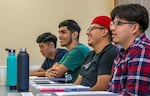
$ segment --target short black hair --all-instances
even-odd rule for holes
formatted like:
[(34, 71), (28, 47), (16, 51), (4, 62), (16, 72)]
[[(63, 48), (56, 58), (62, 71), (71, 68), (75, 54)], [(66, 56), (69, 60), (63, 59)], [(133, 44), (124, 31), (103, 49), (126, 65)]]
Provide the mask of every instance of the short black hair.
[(56, 49), (57, 45), (57, 37), (53, 34), (50, 32), (46, 32), (41, 34), (37, 37), (36, 42), (38, 43), (42, 43), (40, 42), (46, 43), (53, 42)]
[(59, 28), (63, 26), (67, 26), (67, 29), (71, 31), (69, 32), (73, 32), (77, 31), (78, 33), (78, 37), (77, 38), (79, 41), (79, 36), (81, 29), (77, 22), (71, 19), (67, 19), (69, 20), (65, 20), (61, 22), (60, 23), (58, 27)]
[(143, 33), (148, 27), (149, 23), (149, 15), (147, 9), (143, 6), (139, 4), (122, 4), (124, 5), (120, 5), (113, 9), (111, 13), (112, 20), (114, 20), (115, 16), (116, 17), (127, 20), (127, 21), (134, 22), (138, 23), (140, 25), (140, 29)]

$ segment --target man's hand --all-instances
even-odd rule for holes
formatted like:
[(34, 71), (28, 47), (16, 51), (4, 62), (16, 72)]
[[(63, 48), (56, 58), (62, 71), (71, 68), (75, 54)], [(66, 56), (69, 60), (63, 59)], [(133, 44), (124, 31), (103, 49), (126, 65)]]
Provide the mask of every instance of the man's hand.
[(58, 65), (57, 63), (53, 65), (52, 68), (48, 69), (45, 73), (45, 76), (49, 78), (53, 78), (57, 77), (58, 73), (57, 69), (59, 65), (59, 63)]

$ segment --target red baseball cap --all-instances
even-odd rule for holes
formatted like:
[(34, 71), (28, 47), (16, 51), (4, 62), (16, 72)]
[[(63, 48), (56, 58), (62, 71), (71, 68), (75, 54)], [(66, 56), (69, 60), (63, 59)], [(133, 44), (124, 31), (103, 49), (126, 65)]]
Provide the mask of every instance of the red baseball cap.
[(110, 17), (106, 16), (98, 16), (94, 18), (91, 24), (98, 24), (105, 27), (106, 28), (110, 30), (110, 23), (112, 20)]

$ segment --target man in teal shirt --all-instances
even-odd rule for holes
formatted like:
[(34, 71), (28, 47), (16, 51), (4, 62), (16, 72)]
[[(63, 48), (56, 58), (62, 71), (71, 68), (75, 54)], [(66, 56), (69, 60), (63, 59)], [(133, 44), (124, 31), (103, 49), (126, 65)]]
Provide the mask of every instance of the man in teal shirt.
[(60, 44), (62, 47), (66, 47), (68, 50), (68, 51), (65, 55), (60, 61), (56, 63), (48, 70), (47, 69), (46, 76), (50, 78), (63, 77), (66, 72), (67, 72), (67, 74), (71, 75), (72, 79), (71, 81), (72, 83), (76, 80), (79, 73), (80, 68), (83, 60), (90, 50), (88, 47), (83, 44), (82, 45), (79, 41), (80, 28), (78, 24), (73, 20), (65, 20), (61, 22), (58, 27), (59, 27), (59, 34)]

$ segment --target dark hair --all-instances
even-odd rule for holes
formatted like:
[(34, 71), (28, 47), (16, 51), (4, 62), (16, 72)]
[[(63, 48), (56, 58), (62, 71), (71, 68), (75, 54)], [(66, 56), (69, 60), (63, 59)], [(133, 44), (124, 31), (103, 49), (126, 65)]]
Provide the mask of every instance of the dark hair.
[(78, 37), (77, 38), (79, 41), (79, 34), (81, 29), (77, 22), (73, 21), (75, 20), (67, 19), (69, 20), (65, 20), (60, 23), (58, 27), (59, 28), (63, 26), (67, 26), (67, 29), (71, 31), (69, 32), (73, 32), (72, 33), (76, 31), (78, 32)]
[(44, 33), (43, 33), (37, 37), (36, 42), (38, 43), (42, 43), (40, 42), (46, 43), (53, 42), (56, 49), (57, 45), (57, 37), (53, 34), (50, 32), (46, 32)]
[(126, 4), (118, 6), (112, 10), (111, 15), (113, 21), (115, 17), (116, 17), (127, 20), (127, 21), (134, 22), (138, 23), (140, 25), (140, 29), (143, 33), (148, 27), (149, 23), (149, 15), (147, 9), (143, 6), (139, 4)]

